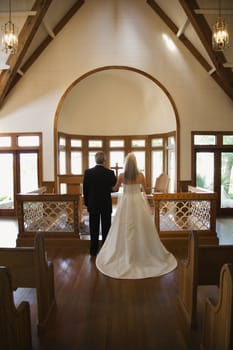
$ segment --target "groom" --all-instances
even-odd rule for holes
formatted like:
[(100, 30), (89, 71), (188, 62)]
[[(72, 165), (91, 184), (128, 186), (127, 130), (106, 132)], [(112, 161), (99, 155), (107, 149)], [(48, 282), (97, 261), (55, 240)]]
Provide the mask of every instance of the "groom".
[(108, 232), (111, 225), (112, 201), (111, 195), (112, 189), (116, 182), (116, 177), (113, 171), (105, 167), (105, 156), (104, 152), (100, 151), (95, 154), (95, 158), (96, 164), (93, 168), (87, 169), (84, 174), (83, 186), (84, 202), (87, 207), (89, 213), (90, 243), (90, 253), (92, 256), (96, 256), (98, 251), (99, 231), (101, 221), (102, 242), (104, 242), (106, 238)]

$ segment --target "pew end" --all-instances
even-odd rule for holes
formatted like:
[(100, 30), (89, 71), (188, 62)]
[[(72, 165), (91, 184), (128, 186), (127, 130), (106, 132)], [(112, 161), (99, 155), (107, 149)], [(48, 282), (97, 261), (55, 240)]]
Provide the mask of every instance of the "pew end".
[(34, 242), (34, 247), (0, 248), (0, 265), (7, 266), (11, 274), (12, 283), (12, 287), (15, 291), (18, 288), (35, 288), (36, 292), (38, 315), (38, 321), (37, 330), (38, 334), (42, 333), (46, 325), (51, 312), (56, 303), (54, 281), (54, 269), (53, 262), (47, 260), (47, 255), (45, 249), (44, 237), (43, 233), (37, 233)]
[(17, 349), (32, 350), (31, 324), (30, 307), (28, 302), (24, 301), (21, 302), (18, 307), (15, 306), (13, 293), (12, 282), (10, 273), (9, 269), (5, 266), (0, 266), (0, 335), (1, 333), (0, 342), (0, 347), (2, 350), (6, 349), (19, 350)]
[(195, 253), (197, 249), (198, 245), (198, 238), (196, 232), (192, 231), (189, 237), (188, 246), (188, 253), (187, 258), (179, 261), (178, 267), (179, 299), (182, 310), (188, 323), (191, 328), (197, 328), (197, 323), (196, 319), (197, 319), (196, 309), (195, 305), (197, 304), (197, 295), (198, 294), (194, 293), (193, 287), (195, 279), (195, 275), (197, 268), (195, 258)]
[(233, 349), (233, 264), (224, 264), (221, 270), (220, 276), (219, 291), (217, 302), (207, 297), (204, 310), (203, 325), (201, 348), (203, 350), (229, 350)]
[(188, 258), (180, 261), (178, 267), (178, 277), (179, 299), (181, 307), (190, 328), (196, 329), (198, 325), (197, 314), (198, 288), (201, 286), (219, 286), (219, 277), (222, 266), (226, 263), (233, 263), (233, 245), (226, 245), (222, 246), (218, 245), (203, 245), (199, 243), (197, 230), (190, 233), (188, 244)]

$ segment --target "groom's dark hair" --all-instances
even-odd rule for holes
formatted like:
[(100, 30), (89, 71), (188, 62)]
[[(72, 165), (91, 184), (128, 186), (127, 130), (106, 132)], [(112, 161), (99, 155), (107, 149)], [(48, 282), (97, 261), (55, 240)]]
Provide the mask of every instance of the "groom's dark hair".
[(103, 151), (100, 151), (95, 154), (95, 158), (96, 164), (104, 164), (105, 162), (105, 155)]

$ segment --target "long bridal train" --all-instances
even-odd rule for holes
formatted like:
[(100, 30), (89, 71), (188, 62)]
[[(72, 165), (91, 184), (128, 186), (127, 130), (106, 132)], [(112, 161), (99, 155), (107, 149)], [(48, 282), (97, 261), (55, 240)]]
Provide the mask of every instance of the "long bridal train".
[(177, 265), (175, 257), (165, 248), (160, 239), (151, 214), (151, 210), (147, 201), (146, 195), (142, 192), (139, 184), (124, 184), (124, 189), (123, 194), (119, 201), (113, 222), (105, 242), (96, 258), (96, 267), (104, 274), (114, 278), (129, 279), (138, 279), (163, 275), (175, 269)]

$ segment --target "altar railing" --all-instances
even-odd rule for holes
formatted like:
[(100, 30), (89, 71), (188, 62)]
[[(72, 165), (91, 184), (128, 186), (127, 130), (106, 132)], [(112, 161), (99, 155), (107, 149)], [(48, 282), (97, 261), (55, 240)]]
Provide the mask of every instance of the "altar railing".
[[(18, 246), (33, 244), (36, 232), (41, 231), (45, 232), (45, 241), (53, 245), (60, 244), (70, 246), (75, 244), (80, 245), (82, 240), (80, 234), (80, 195), (76, 194), (54, 194), (44, 193), (42, 194), (33, 193), (29, 194), (17, 194), (17, 210), (19, 230), (17, 241)], [(150, 202), (153, 202), (154, 220), (161, 239), (169, 249), (176, 245), (179, 249), (187, 246), (190, 231), (195, 230), (199, 232), (201, 243), (205, 243), (209, 244), (218, 242), (216, 231), (216, 203), (217, 197), (216, 193), (178, 192), (180, 193), (156, 193), (150, 196)]]
[(196, 229), (198, 231), (203, 242), (209, 243), (218, 241), (216, 233), (216, 207), (217, 193), (208, 193), (180, 192), (178, 193), (165, 193), (167, 194), (159, 193), (153, 194), (154, 216), (155, 224), (159, 232), (161, 239), (170, 238), (174, 239), (175, 238), (179, 239), (183, 238), (187, 239), (189, 232)]
[(80, 197), (79, 195), (65, 194), (49, 194), (45, 193), (43, 194), (32, 193), (28, 194), (17, 194), (17, 207), (18, 225), (19, 231), (17, 241), (17, 245), (22, 245), (22, 243), (28, 242), (34, 238), (36, 232), (41, 231), (45, 232), (45, 239), (68, 239), (79, 238), (79, 203)]

